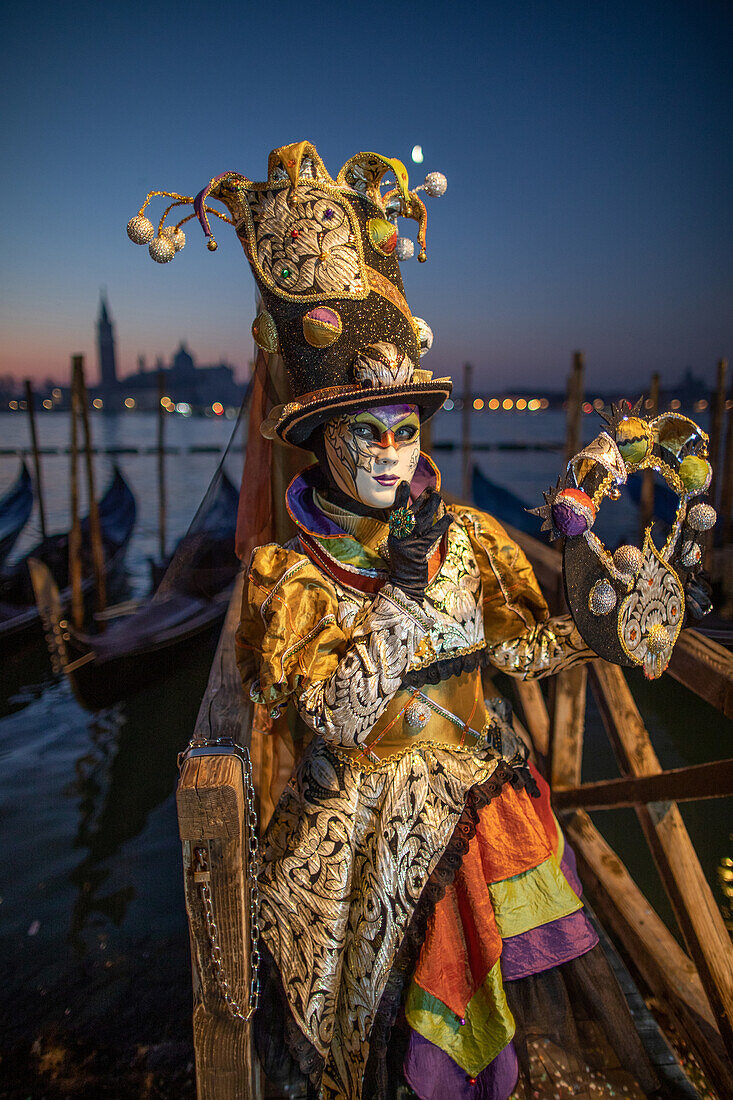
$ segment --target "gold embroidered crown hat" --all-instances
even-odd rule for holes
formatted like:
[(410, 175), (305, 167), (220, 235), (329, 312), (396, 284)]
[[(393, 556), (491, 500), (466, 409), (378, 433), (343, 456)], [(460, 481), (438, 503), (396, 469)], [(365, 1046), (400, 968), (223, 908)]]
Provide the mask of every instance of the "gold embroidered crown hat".
[[(159, 263), (168, 263), (185, 244), (184, 223), (197, 216), (213, 252), (216, 248), (209, 218), (213, 215), (235, 226), (264, 303), (252, 326), (254, 340), (265, 352), (281, 354), (291, 387), (290, 400), (274, 407), (261, 429), (264, 434), (303, 447), (317, 427), (342, 412), (389, 404), (409, 403), (418, 406), (422, 420), (438, 411), (452, 391), (451, 378), (436, 378), (417, 364), (432, 345), (433, 335), (428, 323), (412, 315), (405, 298), (399, 263), (414, 255), (413, 241), (397, 234), (396, 217), (413, 218), (418, 224), (419, 261), (426, 258), (426, 209), (418, 191), (437, 197), (446, 191), (446, 178), (439, 172), (428, 173), (423, 184), (410, 191), (406, 168), (399, 160), (372, 153), (358, 153), (344, 164), (334, 181), (311, 142), (303, 141), (273, 150), (269, 155), (267, 180), (258, 183), (231, 171), (215, 178), (195, 197), (154, 190), (127, 226), (128, 237), (137, 244), (148, 244), (151, 257)], [(144, 213), (154, 195), (171, 198), (156, 228)], [(173, 225), (165, 222), (172, 210), (191, 204), (195, 210)], [(220, 200), (228, 215), (208, 204)]]

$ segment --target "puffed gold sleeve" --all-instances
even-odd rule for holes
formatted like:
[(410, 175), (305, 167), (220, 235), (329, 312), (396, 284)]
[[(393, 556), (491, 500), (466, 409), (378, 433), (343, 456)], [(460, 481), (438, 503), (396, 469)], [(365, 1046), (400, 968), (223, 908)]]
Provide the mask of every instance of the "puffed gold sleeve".
[(472, 509), (460, 508), (453, 510), (467, 530), (481, 576), (484, 628), (489, 659), (494, 666), (507, 674), (522, 678), (540, 678), (591, 659), (596, 655), (586, 645), (569, 615), (551, 617), (532, 568), (523, 551), (498, 522), (487, 514)]
[(431, 623), (422, 609), (395, 587), (387, 584), (350, 626), (348, 634), (338, 623), (338, 598), (333, 584), (306, 556), (273, 544), (255, 549), (245, 580), (241, 621), (236, 634), (236, 653), (243, 684), (252, 684), (251, 697), (274, 713), (291, 701), (306, 724), (329, 742), (345, 746), (356, 746), (364, 739), (401, 685), (403, 674)]

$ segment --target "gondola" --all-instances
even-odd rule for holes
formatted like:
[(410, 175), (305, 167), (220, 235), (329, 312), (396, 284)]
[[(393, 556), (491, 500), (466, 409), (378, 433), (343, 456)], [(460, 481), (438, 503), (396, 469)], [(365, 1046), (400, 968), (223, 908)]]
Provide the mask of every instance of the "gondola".
[(0, 565), (4, 562), (14, 545), (21, 531), (29, 519), (33, 506), (34, 495), (31, 477), (25, 462), (21, 460), (21, 468), (17, 479), (0, 500)]
[(239, 566), (234, 550), (238, 492), (224, 474), (205, 511), (198, 515), (194, 530), (181, 539), (160, 587), (140, 603), (120, 607), (121, 615), (115, 618), (115, 608), (109, 609), (105, 631), (91, 635), (75, 631), (62, 621), (61, 603), (49, 572), (36, 564), (32, 566), (37, 597), (46, 625), (52, 656), (62, 666), (81, 705), (93, 710), (104, 708), (132, 694), (151, 681), (162, 678), (192, 653), (216, 644)]
[[(34, 594), (29, 568), (30, 559), (43, 563), (48, 569), (60, 593), (59, 600), (65, 608), (70, 598), (68, 558), (69, 532), (49, 536), (16, 562), (0, 570), (0, 658), (5, 656), (42, 637), (42, 625)], [(108, 588), (113, 588), (122, 578), (125, 556), (136, 518), (136, 505), (134, 496), (119, 470), (115, 467), (112, 480), (99, 503), (99, 513)], [(85, 596), (91, 594), (94, 584), (92, 567), (89, 517), (85, 517), (81, 524), (82, 568), (82, 588)]]

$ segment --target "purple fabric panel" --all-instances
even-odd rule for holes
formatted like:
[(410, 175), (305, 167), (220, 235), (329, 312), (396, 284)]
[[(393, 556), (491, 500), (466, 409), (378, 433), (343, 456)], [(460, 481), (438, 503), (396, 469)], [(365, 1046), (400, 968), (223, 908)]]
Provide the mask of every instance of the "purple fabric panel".
[(564, 876), (575, 893), (580, 897), (582, 894), (582, 884), (578, 875), (576, 858), (573, 850), (565, 840), (565, 845), (561, 865), (561, 870)]
[(598, 937), (583, 911), (578, 911), (516, 936), (504, 938), (503, 943), (501, 961), (502, 976), (504, 980), (516, 980), (551, 968), (576, 958), (590, 950), (598, 943)]
[(421, 453), (411, 484), (411, 497), (413, 501), (428, 487), (435, 487), (436, 481), (436, 476), (433, 468), (425, 456)]
[(518, 1074), (518, 1065), (514, 1046), (511, 1041), (478, 1076), (473, 1084), (464, 1070), (445, 1052), (415, 1031), (411, 1031), (409, 1044), (404, 1064), (404, 1073), (409, 1084), (421, 1100), (507, 1100), (516, 1085)]

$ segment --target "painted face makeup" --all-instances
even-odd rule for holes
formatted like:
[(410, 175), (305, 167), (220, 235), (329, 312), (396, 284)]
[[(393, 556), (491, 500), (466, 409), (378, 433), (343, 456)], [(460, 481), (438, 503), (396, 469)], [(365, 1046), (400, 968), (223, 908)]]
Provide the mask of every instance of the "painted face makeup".
[(402, 480), (411, 483), (420, 456), (420, 421), (417, 408), (412, 405), (395, 405), (375, 408), (336, 418), (327, 423), (324, 430), (324, 441), (329, 467), (339, 488), (348, 495), (368, 506), (377, 509), (390, 508), (393, 504), (397, 487)]

